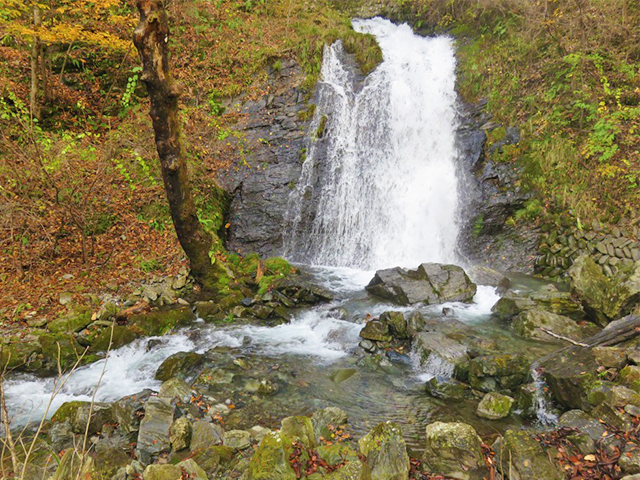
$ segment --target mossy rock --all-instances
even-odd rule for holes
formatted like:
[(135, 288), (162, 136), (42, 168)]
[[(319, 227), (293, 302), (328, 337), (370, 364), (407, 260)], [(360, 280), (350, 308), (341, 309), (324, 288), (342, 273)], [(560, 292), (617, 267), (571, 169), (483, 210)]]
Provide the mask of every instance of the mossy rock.
[(311, 418), (302, 416), (295, 416), (293, 417), (288, 417), (282, 420), (281, 425), (281, 431), (282, 435), (300, 442), (308, 448), (315, 448), (317, 441), (313, 425)]
[(126, 345), (143, 336), (144, 332), (136, 326), (120, 325), (115, 325), (113, 328), (113, 338), (111, 335), (111, 327), (102, 328), (93, 339), (91, 343), (90, 352), (102, 352), (108, 350), (111, 341), (111, 350), (114, 350)]
[(175, 377), (188, 378), (194, 375), (204, 360), (204, 355), (193, 352), (178, 352), (165, 359), (156, 372), (155, 377), (157, 380), (166, 381)]
[(56, 411), (50, 420), (54, 423), (62, 423), (67, 420), (72, 421), (70, 420), (74, 419), (79, 408), (83, 406), (87, 402), (81, 401), (72, 401), (63, 403)]
[(41, 346), (43, 359), (46, 369), (51, 372), (57, 372), (57, 366), (59, 360), (60, 367), (63, 371), (72, 367), (84, 352), (84, 348), (78, 343), (73, 335), (69, 334), (44, 334), (40, 335), (38, 340)]
[(427, 469), (434, 473), (461, 480), (480, 480), (485, 478), (486, 470), (481, 446), (482, 442), (474, 428), (467, 424), (454, 422), (452, 423), (436, 422), (426, 426), (426, 446), (423, 458)]
[(59, 318), (50, 322), (47, 326), (48, 330), (53, 333), (73, 333), (81, 330), (91, 323), (91, 313), (88, 308), (84, 308), (74, 309), (74, 310)]
[(138, 327), (147, 336), (158, 336), (163, 335), (175, 328), (181, 326), (186, 326), (190, 324), (195, 320), (195, 316), (190, 307), (186, 306), (182, 307), (178, 307), (142, 314), (134, 315), (130, 317), (129, 323), (134, 326)]
[(493, 449), (496, 453), (496, 465), (502, 471), (503, 475), (507, 475), (511, 478), (517, 478), (521, 480), (563, 480), (565, 476), (545, 452), (541, 445), (535, 440), (530, 432), (518, 430), (507, 430), (503, 438), (499, 438), (493, 445)]
[(636, 392), (640, 393), (640, 367), (633, 365), (626, 365), (620, 372), (620, 379), (621, 383), (622, 383)]
[(510, 415), (514, 403), (514, 399), (508, 396), (493, 392), (485, 395), (479, 404), (476, 413), (478, 416), (492, 420), (496, 420), (504, 418)]
[(361, 480), (407, 480), (410, 467), (409, 458), (400, 426), (391, 422), (386, 422), (380, 424), (359, 440), (360, 451), (366, 458), (362, 471)]
[(235, 451), (227, 446), (221, 445), (217, 445), (202, 449), (201, 449), (193, 453), (193, 460), (204, 470), (210, 475), (213, 475), (217, 472), (226, 468), (231, 464), (235, 457)]
[(8, 370), (15, 369), (28, 370), (29, 364), (35, 355), (41, 352), (41, 347), (39, 343), (35, 342), (16, 341), (16, 342), (11, 343), (0, 346), (0, 367), (5, 368), (5, 366)]
[(248, 476), (248, 480), (297, 480), (297, 476), (289, 462), (289, 456), (285, 450), (286, 446), (290, 446), (290, 440), (280, 434), (270, 434), (265, 437), (257, 448), (249, 463)]

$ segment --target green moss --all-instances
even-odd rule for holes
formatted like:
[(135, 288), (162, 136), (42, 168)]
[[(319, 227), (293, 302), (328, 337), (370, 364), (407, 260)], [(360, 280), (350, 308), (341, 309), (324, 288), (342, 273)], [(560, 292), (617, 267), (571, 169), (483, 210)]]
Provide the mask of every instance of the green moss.
[(324, 136), (326, 129), (328, 118), (326, 115), (322, 115), (322, 116), (319, 121), (314, 137), (316, 139), (322, 139)]
[(47, 327), (52, 333), (72, 332), (71, 333), (79, 331), (88, 325), (91, 321), (91, 313), (88, 307), (77, 307), (72, 311), (49, 323)]
[(66, 402), (61, 405), (52, 417), (51, 421), (54, 423), (61, 423), (67, 420), (72, 420), (75, 416), (78, 409), (87, 403), (83, 401), (72, 401), (70, 402)]
[(316, 109), (316, 105), (314, 104), (310, 104), (306, 109), (298, 113), (298, 119), (302, 121), (306, 121), (312, 118), (314, 114)]
[(140, 329), (145, 335), (150, 336), (163, 335), (177, 326), (185, 326), (191, 323), (195, 317), (189, 306), (181, 307), (162, 310), (144, 314), (134, 315), (130, 317), (130, 323)]
[(362, 74), (367, 75), (377, 67), (383, 60), (382, 51), (373, 35), (356, 32), (352, 30), (348, 30), (341, 38), (344, 48), (347, 53), (354, 54), (356, 62)]

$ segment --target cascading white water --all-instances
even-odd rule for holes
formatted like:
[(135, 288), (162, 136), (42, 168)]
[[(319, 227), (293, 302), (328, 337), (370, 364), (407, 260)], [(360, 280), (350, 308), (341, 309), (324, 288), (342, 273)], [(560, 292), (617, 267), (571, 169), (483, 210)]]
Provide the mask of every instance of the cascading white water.
[(396, 26), (385, 19), (354, 20), (354, 30), (375, 35), (383, 52), (384, 60), (366, 79), (360, 90), (339, 41), (325, 50), (316, 113), (311, 128), (312, 133), (326, 124), (325, 140), (311, 140), (300, 183), (292, 194), (290, 214), (291, 230), (286, 247), (286, 255), (294, 260), (317, 264), (373, 269), (399, 265), (413, 268), (424, 261), (451, 262), (455, 260), (455, 249), (458, 232), (458, 181), (456, 175), (455, 133), (456, 129), (455, 57), (451, 39), (444, 37), (425, 38), (415, 35), (407, 25)]

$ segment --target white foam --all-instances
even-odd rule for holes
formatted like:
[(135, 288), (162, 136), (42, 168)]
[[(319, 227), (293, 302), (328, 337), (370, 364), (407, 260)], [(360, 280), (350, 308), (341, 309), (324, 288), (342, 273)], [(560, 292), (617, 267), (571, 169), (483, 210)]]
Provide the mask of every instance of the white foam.
[(248, 340), (248, 347), (267, 355), (278, 355), (287, 354), (311, 356), (322, 362), (330, 362), (347, 355), (358, 343), (361, 325), (335, 318), (330, 311), (309, 310), (302, 313), (290, 323), (274, 327), (256, 326), (252, 325), (211, 329), (207, 335), (207, 343), (216, 346), (225, 346), (238, 347)]
[[(157, 389), (159, 382), (154, 379), (155, 372), (164, 359), (177, 352), (191, 350), (196, 346), (184, 335), (178, 334), (152, 338), (159, 339), (161, 343), (146, 352), (146, 346), (149, 339), (142, 339), (111, 352), (107, 361), (105, 372), (96, 395), (96, 401), (114, 401), (124, 396), (136, 393), (146, 388)], [(51, 399), (56, 383), (61, 379), (51, 378), (42, 378), (26, 375), (7, 381), (5, 388), (8, 407), (11, 411), (17, 424), (40, 420), (50, 402), (49, 416), (53, 414), (59, 406), (68, 401), (89, 401), (92, 397), (105, 363), (104, 359), (79, 369), (71, 375), (55, 397)]]

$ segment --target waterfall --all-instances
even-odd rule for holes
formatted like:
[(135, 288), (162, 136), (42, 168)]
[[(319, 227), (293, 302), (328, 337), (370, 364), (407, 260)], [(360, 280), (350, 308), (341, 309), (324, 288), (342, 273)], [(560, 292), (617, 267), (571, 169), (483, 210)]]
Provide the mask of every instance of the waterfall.
[(289, 214), (290, 230), (285, 243), (285, 255), (293, 260), (312, 264), (374, 269), (399, 265), (413, 267), (425, 261), (454, 262), (458, 231), (459, 187), (456, 172), (455, 132), (457, 126), (455, 80), (455, 60), (452, 40), (447, 37), (426, 38), (415, 35), (407, 24), (398, 26), (378, 18), (370, 20), (354, 20), (354, 30), (375, 35), (383, 53), (384, 61), (363, 81), (356, 75), (340, 42), (326, 47), (307, 153), (300, 181), (291, 194)]
[(531, 376), (535, 387), (534, 398), (534, 407), (535, 414), (539, 422), (543, 425), (557, 425), (558, 420), (558, 416), (553, 413), (548, 403), (544, 389), (546, 385), (542, 376), (537, 369), (532, 367), (531, 370)]

